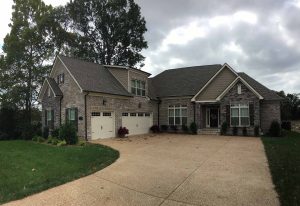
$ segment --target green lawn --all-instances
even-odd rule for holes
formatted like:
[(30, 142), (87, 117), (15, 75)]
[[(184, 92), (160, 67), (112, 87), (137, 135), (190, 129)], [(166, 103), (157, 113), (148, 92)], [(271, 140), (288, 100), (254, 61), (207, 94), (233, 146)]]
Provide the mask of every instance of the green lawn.
[(92, 173), (101, 169), (113, 163), (119, 156), (119, 152), (108, 147), (89, 144), (85, 146), (66, 146), (60, 147), (37, 143), (29, 141), (0, 141), (0, 204), (6, 202), (24, 197), (29, 195), (64, 183)]
[(300, 205), (300, 133), (292, 132), (288, 132), (285, 137), (278, 138), (268, 137), (263, 137), (262, 140), (263, 141), (269, 163), (272, 176), (277, 191), (280, 197), (280, 201), (282, 206), (293, 206)]

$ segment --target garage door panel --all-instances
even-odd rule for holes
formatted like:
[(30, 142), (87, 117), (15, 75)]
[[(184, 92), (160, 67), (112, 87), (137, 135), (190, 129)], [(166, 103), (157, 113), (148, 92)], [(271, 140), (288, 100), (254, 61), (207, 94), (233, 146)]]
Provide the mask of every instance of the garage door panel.
[(103, 112), (99, 113), (92, 113), (91, 122), (92, 139), (100, 139), (113, 137), (115, 136), (114, 131), (114, 113), (110, 112)]
[(149, 128), (151, 127), (153, 122), (151, 114), (150, 116), (145, 116), (144, 113), (142, 117), (140, 113), (139, 115), (137, 112), (136, 116), (133, 116), (132, 113), (130, 115), (122, 117), (122, 126), (127, 128), (129, 131), (129, 135), (145, 134), (149, 132)]

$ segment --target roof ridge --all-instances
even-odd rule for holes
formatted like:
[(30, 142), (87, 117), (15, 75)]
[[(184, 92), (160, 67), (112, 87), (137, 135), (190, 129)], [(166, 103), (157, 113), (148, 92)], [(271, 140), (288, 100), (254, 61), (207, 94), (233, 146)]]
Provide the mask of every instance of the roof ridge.
[(206, 65), (199, 65), (184, 67), (182, 67), (170, 69), (163, 70), (165, 71), (176, 70), (183, 69), (187, 69), (201, 67), (216, 66), (222, 66), (222, 64), (210, 64)]

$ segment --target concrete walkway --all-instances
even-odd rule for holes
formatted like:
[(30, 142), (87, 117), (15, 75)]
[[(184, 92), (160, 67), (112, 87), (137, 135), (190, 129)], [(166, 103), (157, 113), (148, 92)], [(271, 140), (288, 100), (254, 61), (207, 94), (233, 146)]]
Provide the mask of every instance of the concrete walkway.
[(145, 205), (166, 206), (173, 205), (177, 206), (192, 205), (216, 205), (229, 206), (236, 205), (267, 206), (280, 205), (273, 187), (263, 146), (259, 138), (245, 137), (175, 135), (164, 134), (160, 135), (135, 136), (125, 140), (110, 139), (95, 142), (111, 146), (119, 150), (121, 155), (117, 162), (106, 168), (96, 173), (86, 177), (17, 201), (12, 202), (7, 205), (92, 205), (117, 205), (140, 206)]

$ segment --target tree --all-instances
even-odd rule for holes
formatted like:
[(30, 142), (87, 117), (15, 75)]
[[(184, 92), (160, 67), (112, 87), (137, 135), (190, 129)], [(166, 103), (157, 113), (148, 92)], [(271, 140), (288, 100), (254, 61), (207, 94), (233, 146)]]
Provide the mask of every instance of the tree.
[(110, 65), (111, 64), (129, 66), (135, 66), (144, 60), (144, 58), (140, 53), (142, 49), (147, 48), (147, 43), (144, 38), (144, 34), (147, 30), (145, 24), (146, 24), (145, 19), (141, 16), (140, 7), (132, 0), (71, 0), (71, 2), (66, 5), (65, 10), (69, 18), (67, 21), (68, 27), (71, 30), (74, 37), (74, 43), (71, 47), (71, 52), (75, 56), (91, 61), (102, 64)]
[(36, 99), (38, 94), (38, 90), (41, 86), (43, 79), (50, 69), (49, 61), (53, 56), (55, 52), (55, 46), (52, 40), (53, 33), (52, 31), (53, 25), (51, 22), (53, 10), (51, 6), (47, 6), (40, 0), (14, 0), (12, 17), (10, 26), (11, 30), (4, 40), (3, 50), (5, 54), (5, 66), (2, 66), (0, 71), (2, 96), (2, 101), (17, 105), (20, 109), (25, 109), (27, 123), (31, 123), (31, 112), (32, 106)]
[(300, 102), (299, 95), (297, 94), (285, 94), (284, 91), (281, 91), (276, 93), (284, 99), (281, 102), (281, 116), (282, 120), (300, 119)]

